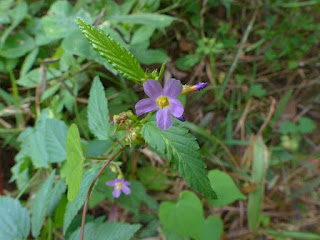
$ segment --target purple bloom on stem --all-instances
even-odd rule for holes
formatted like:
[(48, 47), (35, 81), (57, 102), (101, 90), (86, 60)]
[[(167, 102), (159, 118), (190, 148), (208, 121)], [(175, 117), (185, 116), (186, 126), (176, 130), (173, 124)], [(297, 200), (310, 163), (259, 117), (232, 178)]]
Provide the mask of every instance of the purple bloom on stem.
[(121, 191), (125, 194), (128, 195), (132, 192), (131, 191), (129, 187), (127, 186), (131, 184), (131, 183), (127, 181), (123, 181), (125, 180), (121, 178), (114, 179), (116, 180), (106, 182), (106, 185), (109, 186), (113, 186), (114, 188), (113, 195), (115, 198), (119, 198)]
[(195, 86), (196, 90), (199, 91), (205, 88), (208, 84), (209, 83), (205, 83), (201, 82), (199, 84), (198, 82)]
[(149, 112), (157, 111), (156, 118), (157, 123), (157, 127), (162, 130), (166, 130), (172, 126), (173, 122), (171, 114), (177, 118), (181, 117), (184, 111), (183, 106), (180, 101), (176, 99), (181, 93), (183, 88), (180, 81), (172, 78), (165, 85), (163, 90), (161, 85), (158, 81), (150, 79), (143, 83), (144, 91), (150, 98), (140, 100), (135, 106), (137, 116)]

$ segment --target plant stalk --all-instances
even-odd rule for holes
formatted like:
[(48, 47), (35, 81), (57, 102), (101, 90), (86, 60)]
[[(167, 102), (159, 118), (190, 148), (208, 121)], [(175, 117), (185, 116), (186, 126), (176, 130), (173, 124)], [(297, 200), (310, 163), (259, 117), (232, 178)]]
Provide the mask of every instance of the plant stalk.
[(95, 183), (101, 174), (111, 162), (123, 149), (122, 147), (121, 149), (117, 150), (109, 159), (102, 167), (98, 173), (96, 175), (91, 184), (87, 194), (84, 206), (82, 215), (81, 230), (80, 240), (83, 240), (84, 238), (84, 231), (86, 216), (87, 211), (88, 207), (88, 203), (91, 193), (92, 190)]

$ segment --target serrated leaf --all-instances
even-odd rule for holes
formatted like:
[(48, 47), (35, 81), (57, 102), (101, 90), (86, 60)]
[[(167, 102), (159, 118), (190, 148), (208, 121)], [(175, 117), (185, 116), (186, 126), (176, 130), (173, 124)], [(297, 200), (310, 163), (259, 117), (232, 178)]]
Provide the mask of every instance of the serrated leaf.
[(143, 136), (150, 146), (156, 149), (160, 152), (167, 155), (169, 160), (179, 172), (181, 176), (185, 179), (190, 186), (202, 194), (210, 199), (216, 199), (217, 197), (210, 185), (206, 170), (206, 166), (198, 150), (199, 146), (194, 137), (189, 133), (187, 129), (183, 127), (175, 119), (173, 126), (169, 129), (165, 131), (158, 130), (156, 121), (153, 120), (143, 125), (142, 134)]
[[(85, 225), (84, 234), (84, 239), (89, 240), (127, 240), (131, 239), (135, 232), (138, 231), (141, 226), (140, 224), (133, 224), (131, 225), (126, 223), (114, 222), (106, 222), (101, 224), (93, 223), (88, 223)], [(70, 240), (76, 240), (80, 239), (80, 235), (81, 229), (79, 228), (71, 235)]]
[(88, 103), (88, 121), (89, 127), (92, 133), (100, 140), (107, 140), (109, 136), (110, 122), (109, 116), (108, 103), (107, 99), (105, 95), (104, 88), (98, 76), (96, 76), (93, 81), (92, 86), (90, 90), (90, 95)]
[(78, 129), (76, 125), (72, 124), (69, 129), (67, 134), (66, 143), (67, 160), (66, 167), (67, 174), (66, 178), (66, 182), (68, 186), (68, 191), (67, 196), (69, 201), (74, 201), (78, 193), (80, 187), (83, 170), (84, 161), (83, 150), (82, 152), (80, 137)]
[(222, 206), (227, 205), (239, 199), (246, 199), (246, 196), (243, 195), (237, 187), (234, 182), (232, 178), (227, 174), (222, 171), (218, 170), (211, 170), (208, 175), (209, 180), (212, 187), (217, 194), (219, 199), (214, 199), (209, 201), (215, 206)]
[(19, 201), (8, 197), (0, 196), (0, 239), (8, 240), (12, 239), (19, 240), (27, 239), (30, 231), (30, 219), (29, 214), (27, 209), (21, 205)]
[(32, 215), (31, 220), (32, 232), (32, 236), (35, 237), (39, 236), (43, 223), (44, 222), (46, 213), (49, 206), (50, 199), (52, 191), (52, 187), (55, 175), (55, 170), (54, 170), (47, 179), (41, 187), (37, 193), (36, 196), (35, 200), (32, 206), (31, 213)]
[(204, 216), (201, 202), (197, 196), (192, 192), (188, 191), (183, 191), (180, 195), (179, 200), (175, 203), (171, 201), (166, 201), (161, 203), (159, 210), (159, 218), (164, 228), (169, 230), (181, 236), (187, 236), (199, 240), (201, 235), (201, 229), (204, 223)]
[(73, 202), (68, 202), (64, 216), (63, 229), (63, 234), (65, 234), (68, 229), (69, 226), (72, 221), (77, 214), (80, 209), (83, 205), (90, 186), (93, 180), (99, 169), (96, 167), (94, 168), (86, 171), (83, 175), (79, 191), (75, 198)]
[(139, 82), (145, 75), (143, 70), (140, 65), (136, 59), (129, 51), (124, 48), (118, 43), (111, 39), (109, 35), (95, 27), (91, 26), (81, 19), (77, 17), (77, 22), (81, 31), (87, 38), (92, 45), (95, 50), (111, 64), (118, 71), (125, 77), (135, 82)]

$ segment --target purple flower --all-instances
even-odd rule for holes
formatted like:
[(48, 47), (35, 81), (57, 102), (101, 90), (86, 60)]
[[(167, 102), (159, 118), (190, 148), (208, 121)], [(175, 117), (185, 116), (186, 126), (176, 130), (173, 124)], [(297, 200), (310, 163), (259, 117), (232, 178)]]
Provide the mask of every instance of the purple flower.
[(127, 186), (131, 184), (131, 183), (127, 181), (123, 181), (125, 180), (121, 178), (114, 179), (116, 180), (106, 182), (106, 185), (109, 186), (113, 186), (114, 188), (113, 195), (115, 198), (119, 198), (121, 191), (125, 194), (128, 195), (132, 192), (131, 191), (129, 187)]
[(172, 78), (165, 85), (163, 90), (161, 85), (158, 81), (150, 79), (143, 83), (144, 91), (150, 98), (140, 100), (135, 106), (137, 116), (149, 112), (157, 111), (156, 118), (157, 123), (157, 127), (162, 130), (166, 130), (172, 126), (173, 122), (171, 114), (177, 118), (181, 117), (184, 111), (183, 107), (181, 103), (177, 98), (181, 93), (183, 88), (180, 81)]

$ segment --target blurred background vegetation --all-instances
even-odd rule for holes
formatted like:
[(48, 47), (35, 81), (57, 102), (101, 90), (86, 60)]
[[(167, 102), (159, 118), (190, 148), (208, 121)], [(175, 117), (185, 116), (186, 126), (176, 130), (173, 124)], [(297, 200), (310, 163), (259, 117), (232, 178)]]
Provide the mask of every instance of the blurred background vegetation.
[[(94, 50), (78, 28), (74, 18), (79, 17), (105, 31), (125, 48), (131, 51), (143, 66), (151, 70), (158, 68), (166, 61), (165, 80), (173, 77), (191, 85), (200, 82), (209, 82), (208, 87), (202, 91), (184, 98), (186, 124), (197, 138), (209, 169), (219, 169), (231, 175), (243, 194), (250, 194), (258, 188), (251, 180), (253, 156), (251, 145), (258, 141), (263, 143), (263, 150), (267, 152), (268, 168), (266, 172), (265, 193), (263, 200), (262, 228), (268, 229), (259, 233), (259, 238), (248, 230), (246, 210), (249, 201), (239, 200), (228, 206), (215, 207), (205, 204), (205, 212), (219, 214), (224, 223), (223, 239), (319, 239), (300, 234), (304, 232), (320, 232), (319, 206), (320, 164), (319, 122), (320, 118), (320, 4), (318, 0), (246, 0), (242, 1), (228, 0), (130, 0), (116, 1), (100, 0), (56, 1), (0, 0), (0, 159), (1, 175), (0, 188), (1, 194), (15, 196), (23, 190), (23, 199), (27, 200), (43, 176), (38, 174), (32, 185), (28, 184), (36, 174), (35, 158), (44, 158), (44, 152), (29, 152), (30, 145), (25, 145), (30, 133), (35, 135), (39, 145), (47, 131), (41, 124), (34, 125), (43, 111), (51, 118), (62, 120), (69, 126), (72, 122), (77, 124), (84, 139), (89, 140), (92, 136), (88, 129), (86, 111), (90, 86), (94, 76), (98, 75), (105, 86), (111, 116), (129, 109), (134, 109), (134, 105), (144, 94), (141, 87), (128, 82)], [(177, 199), (181, 190), (188, 187), (157, 154), (146, 151), (127, 151), (127, 174), (143, 183), (151, 196), (157, 200)], [(103, 211), (102, 206), (95, 206), (96, 212)], [(53, 168), (59, 168), (59, 163), (52, 163)], [(131, 218), (124, 214), (124, 219), (129, 222)]]

